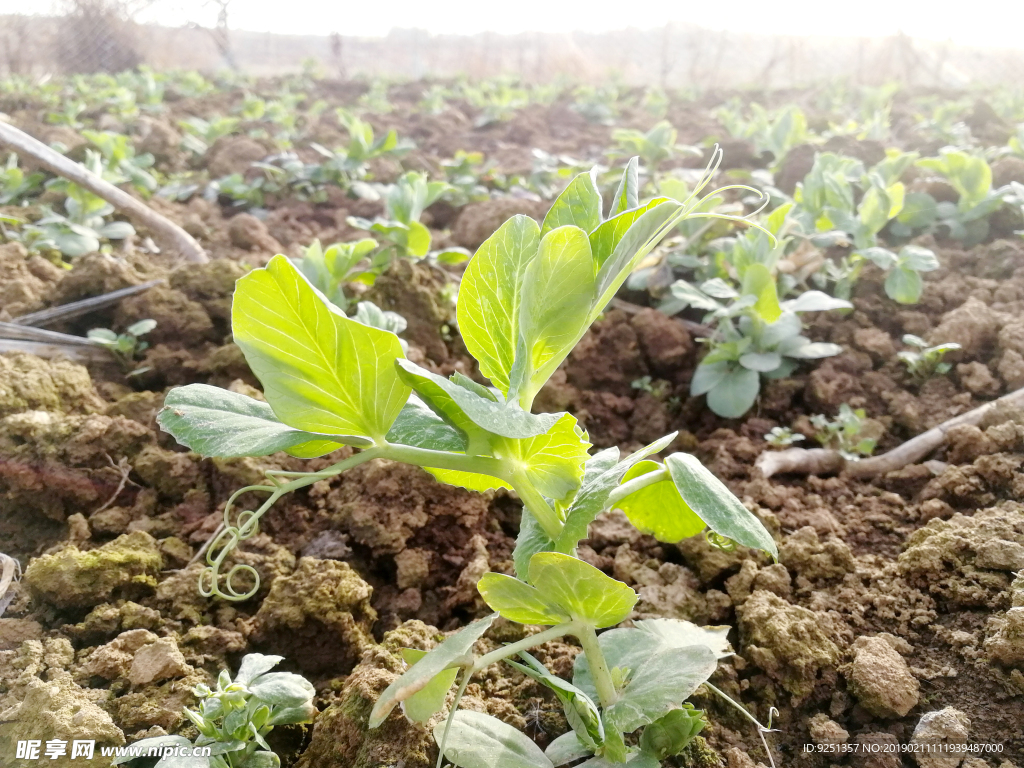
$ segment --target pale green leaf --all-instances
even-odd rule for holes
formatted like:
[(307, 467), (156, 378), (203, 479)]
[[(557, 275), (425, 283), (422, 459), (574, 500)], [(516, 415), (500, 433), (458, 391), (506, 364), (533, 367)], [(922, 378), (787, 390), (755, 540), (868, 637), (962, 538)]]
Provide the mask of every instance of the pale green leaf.
[(288, 427), (280, 422), (268, 404), (234, 392), (202, 384), (194, 384), (170, 390), (156, 419), (162, 429), (174, 436), (178, 442), (203, 456), (225, 458), (268, 455), (283, 450), (302, 451), (309, 448), (305, 455), (321, 455), (341, 447), (342, 443), (364, 448), (372, 443), (363, 437), (318, 435)]
[(614, 625), (628, 617), (638, 597), (634, 591), (624, 584), (606, 575), (590, 564), (565, 554), (553, 552), (541, 552), (532, 557), (529, 569), (529, 580), (547, 599), (556, 603), (575, 619), (583, 620), (597, 628)]
[(589, 236), (595, 266), (599, 270), (614, 252), (616, 248), (634, 223), (649, 211), (662, 203), (668, 202), (668, 198), (658, 197), (642, 206), (630, 208), (613, 216), (596, 228)]
[(486, 573), (477, 584), (478, 591), (487, 605), (508, 620), (523, 624), (555, 625), (569, 620), (568, 614), (557, 605), (547, 600), (537, 588), (505, 574), (495, 573)]
[(415, 393), (409, 399), (396, 419), (386, 437), (387, 442), (434, 450), (462, 453), (468, 448), (466, 438), (432, 411)]
[(237, 282), (232, 309), (233, 340), (241, 348), (251, 368), (263, 384), (265, 396), (279, 419), (290, 427), (316, 433), (362, 436), (374, 440), (383, 438), (408, 399), (411, 390), (400, 381), (393, 361), (403, 357), (400, 342), (394, 334), (368, 327), (346, 317), (313, 288), (285, 256), (275, 256), (265, 268), (252, 271)]
[(457, 314), (459, 329), (466, 347), (479, 363), (481, 373), (505, 394), (508, 390), (510, 373), (514, 360), (519, 332), (519, 313), (525, 273), (529, 262), (537, 256), (540, 242), (540, 230), (536, 222), (527, 216), (519, 215), (511, 218), (482, 244), (467, 267), (459, 287)]
[(612, 200), (612, 205), (609, 217), (614, 217), (623, 212), (639, 206), (639, 158), (634, 156), (628, 162)]
[[(660, 541), (674, 543), (698, 534), (704, 530), (705, 524), (683, 500), (670, 478), (665, 479), (642, 488), (628, 495), (617, 504), (633, 525), (643, 533), (651, 535)], [(623, 478), (625, 482), (661, 468), (654, 461), (641, 461), (629, 470)]]
[[(432, 678), (424, 688), (401, 703), (402, 710), (407, 717), (414, 722), (425, 723), (437, 712), (443, 708), (447, 694), (458, 676), (459, 669), (455, 667), (440, 672)], [(413, 665), (426, 655), (426, 651), (408, 648), (403, 648), (402, 653), (403, 658), (408, 665)]]
[(745, 546), (761, 550), (778, 560), (778, 549), (771, 535), (762, 524), (717, 477), (713, 474), (692, 454), (676, 453), (667, 458), (665, 464), (683, 500), (714, 532)]
[(500, 446), (502, 455), (519, 466), (529, 481), (540, 493), (557, 502), (566, 504), (579, 487), (591, 444), (586, 440), (587, 436), (574, 417), (566, 413), (545, 433), (534, 437), (513, 440), (509, 439), (496, 440), (496, 447)]
[(566, 763), (591, 755), (593, 751), (581, 742), (575, 731), (570, 731), (553, 740), (545, 750), (545, 754), (551, 761), (556, 768)]
[(553, 203), (544, 219), (541, 230), (542, 237), (551, 231), (564, 226), (576, 226), (588, 234), (600, 225), (602, 216), (602, 199), (591, 173), (581, 173), (572, 181)]
[[(489, 715), (472, 711), (460, 710), (454, 714), (444, 749), (444, 757), (460, 768), (553, 768), (552, 763), (532, 740), (516, 729)], [(444, 737), (445, 722), (436, 725), (433, 733), (435, 742), (440, 746)]]

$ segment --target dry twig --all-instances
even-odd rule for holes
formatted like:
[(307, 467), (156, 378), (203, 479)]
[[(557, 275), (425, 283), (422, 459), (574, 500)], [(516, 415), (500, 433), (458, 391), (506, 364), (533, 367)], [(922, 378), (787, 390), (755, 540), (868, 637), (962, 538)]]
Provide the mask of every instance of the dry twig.
[(847, 461), (836, 451), (825, 449), (812, 449), (792, 448), (782, 451), (761, 453), (755, 464), (765, 478), (782, 473), (807, 474), (826, 474), (839, 471), (850, 478), (868, 478), (894, 471), (911, 464), (918, 462), (945, 443), (948, 431), (953, 427), (966, 424), (977, 425), (990, 413), (999, 407), (1024, 405), (1024, 387), (947, 421), (909, 440), (898, 447), (881, 455), (855, 461)]

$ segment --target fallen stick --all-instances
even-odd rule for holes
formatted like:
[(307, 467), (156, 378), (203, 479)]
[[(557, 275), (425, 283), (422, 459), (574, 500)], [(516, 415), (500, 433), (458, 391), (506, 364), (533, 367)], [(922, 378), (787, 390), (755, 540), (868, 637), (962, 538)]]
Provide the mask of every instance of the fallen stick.
[(109, 351), (99, 346), (28, 341), (6, 339), (0, 338), (0, 354), (7, 353), (20, 353), (29, 354), (44, 358), (64, 357), (74, 362), (83, 363), (100, 363), (112, 360)]
[(167, 251), (175, 253), (187, 261), (206, 264), (208, 258), (199, 243), (183, 229), (114, 185), (106, 181), (12, 125), (0, 121), (0, 146), (6, 146), (21, 156), (30, 158), (43, 168), (76, 184), (102, 198), (133, 220), (137, 224), (150, 230)]
[(165, 281), (158, 279), (88, 298), (62, 305), (19, 316), (12, 320), (13, 324), (28, 326), (44, 326), (60, 320), (69, 320), (116, 303), (126, 297), (142, 292)]
[(945, 443), (948, 431), (953, 427), (966, 424), (976, 425), (995, 409), (1004, 406), (1024, 406), (1024, 387), (949, 420), (909, 440), (898, 447), (881, 455), (854, 461), (847, 461), (836, 451), (828, 449), (813, 449), (791, 448), (781, 451), (763, 452), (754, 463), (765, 478), (782, 473), (807, 474), (824, 474), (840, 472), (846, 477), (857, 478), (868, 478), (887, 473), (918, 462)]

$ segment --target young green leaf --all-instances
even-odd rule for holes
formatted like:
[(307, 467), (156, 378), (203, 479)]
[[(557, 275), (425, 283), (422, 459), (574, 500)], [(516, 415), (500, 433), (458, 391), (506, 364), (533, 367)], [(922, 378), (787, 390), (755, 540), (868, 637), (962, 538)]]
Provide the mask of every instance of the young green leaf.
[[(454, 714), (444, 749), (444, 757), (460, 768), (553, 768), (552, 763), (534, 742), (521, 732), (492, 716), (474, 711), (460, 710)], [(445, 726), (444, 721), (435, 727), (433, 734), (436, 743), (440, 746), (444, 738)]]
[(619, 452), (617, 448), (609, 448), (591, 457), (586, 463), (581, 487), (566, 512), (564, 525), (560, 536), (554, 544), (555, 550), (571, 555), (580, 539), (586, 538), (589, 525), (604, 508), (611, 492), (619, 485), (627, 471), (644, 459), (665, 449), (674, 440), (677, 433), (673, 432), (618, 462)]
[(304, 704), (312, 699), (316, 694), (315, 688), (304, 678), (296, 674), (285, 672), (274, 672), (261, 675), (248, 685), (249, 690), (262, 701), (271, 705), (285, 707), (296, 707)]
[(599, 629), (616, 624), (628, 617), (638, 597), (634, 591), (623, 583), (609, 577), (593, 566), (583, 561), (561, 553), (551, 552), (541, 552), (532, 557), (529, 568), (529, 580), (546, 599), (557, 604), (572, 617), (586, 622)]
[[(437, 712), (443, 708), (447, 694), (458, 676), (459, 669), (455, 667), (441, 672), (431, 679), (425, 687), (401, 703), (403, 713), (411, 720), (421, 724), (425, 723)], [(408, 665), (412, 666), (428, 653), (419, 649), (403, 648), (402, 653), (403, 658)]]
[(600, 747), (605, 739), (605, 731), (599, 710), (593, 700), (584, 692), (564, 680), (552, 674), (537, 660), (528, 653), (524, 652), (519, 655), (527, 662), (522, 664), (506, 659), (506, 663), (551, 689), (562, 704), (567, 721), (582, 742), (590, 746), (592, 751)]
[(526, 267), (537, 255), (540, 243), (540, 229), (535, 221), (527, 216), (517, 215), (507, 221), (481, 245), (467, 267), (460, 284), (457, 316), (460, 332), (468, 350), (479, 362), (480, 370), (498, 389), (507, 394), (509, 385), (509, 375), (513, 365), (519, 333), (519, 315)]
[(569, 762), (591, 755), (593, 751), (584, 745), (580, 740), (575, 731), (570, 731), (553, 740), (545, 750), (545, 754), (556, 768)]
[(684, 620), (660, 618), (656, 619), (640, 620), (634, 623), (635, 628), (644, 631), (657, 638), (663, 647), (681, 648), (696, 645), (702, 645), (708, 648), (719, 660), (732, 655), (727, 637), (730, 627), (724, 626), (702, 627)]
[(619, 244), (635, 222), (652, 209), (668, 201), (666, 197), (657, 197), (642, 206), (636, 206), (613, 216), (596, 228), (589, 236), (594, 262), (598, 271), (612, 255)]
[(346, 444), (362, 447), (372, 445), (370, 441), (362, 437), (317, 435), (288, 427), (280, 422), (268, 404), (228, 390), (201, 384), (193, 384), (171, 390), (166, 396), (164, 406), (156, 418), (161, 428), (191, 450), (204, 456), (226, 458), (245, 456), (263, 456), (284, 450), (309, 458), (327, 453)]
[(516, 464), (520, 472), (541, 494), (560, 503), (567, 503), (579, 487), (590, 446), (586, 432), (579, 426), (575, 417), (563, 413), (556, 423), (545, 434), (515, 440), (503, 439), (496, 441), (496, 449), (502, 457)]
[(551, 231), (564, 226), (576, 226), (586, 233), (590, 233), (600, 225), (602, 218), (602, 204), (601, 195), (596, 185), (593, 172), (578, 174), (555, 201), (545, 217), (541, 230), (542, 237)]
[(438, 416), (417, 396), (413, 393), (397, 417), (386, 437), (388, 442), (433, 450), (461, 453), (466, 452), (467, 442), (465, 437)]
[(477, 584), (478, 591), (489, 607), (508, 620), (523, 624), (554, 625), (569, 621), (570, 615), (557, 604), (547, 600), (544, 594), (535, 587), (505, 574), (491, 572), (484, 575)]
[(556, 550), (556, 543), (546, 532), (530, 511), (524, 506), (522, 513), (519, 532), (513, 554), (513, 559), (516, 575), (521, 579), (527, 579), (529, 570), (529, 563), (533, 556), (539, 552)]
[[(617, 505), (637, 529), (646, 534), (652, 535), (660, 541), (674, 543), (698, 534), (706, 527), (706, 523), (691, 510), (680, 495), (670, 477), (642, 488), (622, 499)], [(623, 483), (661, 468), (654, 461), (641, 461), (624, 475)]]
[(485, 618), (475, 621), (447, 639), (426, 654), (402, 675), (388, 686), (378, 699), (371, 712), (368, 723), (370, 728), (376, 728), (384, 721), (396, 705), (406, 700), (429, 685), (432, 679), (450, 666), (459, 662), (470, 653), (473, 646), (492, 624), (498, 614), (493, 614)]
[(510, 374), (509, 398), (519, 397), (524, 407), (531, 403), (535, 395), (571, 350), (588, 324), (595, 293), (595, 269), (587, 233), (578, 227), (567, 226), (549, 231), (541, 241), (538, 255), (528, 266), (525, 272), (519, 319), (519, 336), (513, 368)]
[(764, 551), (774, 559), (778, 560), (778, 549), (772, 537), (757, 518), (741, 504), (734, 494), (693, 455), (684, 453), (676, 453), (667, 458), (665, 464), (680, 495), (686, 503), (713, 531), (742, 545)]
[(641, 737), (640, 744), (642, 751), (651, 755), (657, 759), (662, 760), (680, 753), (695, 736), (702, 730), (706, 723), (702, 712), (689, 706), (679, 709), (675, 709), (646, 727)]
[(613, 198), (609, 219), (621, 213), (639, 206), (639, 158), (634, 156), (627, 163)]
[(411, 392), (399, 379), (393, 362), (402, 357), (401, 345), (394, 334), (365, 326), (345, 316), (318, 293), (285, 256), (275, 256), (265, 268), (252, 271), (238, 281), (232, 308), (233, 341), (241, 348), (251, 368), (263, 384), (266, 398), (279, 419), (288, 426), (316, 433), (360, 436), (371, 441), (384, 438)]

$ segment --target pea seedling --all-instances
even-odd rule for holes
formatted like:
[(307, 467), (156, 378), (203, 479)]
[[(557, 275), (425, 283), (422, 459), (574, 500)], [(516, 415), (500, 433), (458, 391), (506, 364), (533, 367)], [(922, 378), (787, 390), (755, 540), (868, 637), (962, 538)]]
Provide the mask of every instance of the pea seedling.
[(826, 416), (818, 414), (811, 417), (811, 423), (817, 430), (815, 437), (822, 446), (838, 451), (846, 460), (855, 461), (866, 456), (870, 456), (874, 450), (878, 439), (876, 424), (868, 420), (864, 409), (853, 409), (848, 404), (842, 403), (836, 420), (829, 420)]
[(907, 334), (902, 337), (903, 343), (917, 349), (900, 351), (897, 356), (906, 366), (909, 373), (917, 381), (923, 381), (933, 376), (946, 374), (952, 367), (951, 363), (943, 361), (945, 353), (963, 348), (957, 343), (947, 343), (931, 346), (923, 339), (911, 334)]
[[(462, 768), (501, 764), (545, 767), (593, 754), (595, 766), (609, 762), (652, 766), (696, 731), (695, 715), (681, 705), (708, 678), (726, 651), (724, 633), (665, 618), (596, 634), (628, 618), (638, 597), (635, 591), (574, 556), (577, 545), (601, 510), (619, 507), (639, 529), (669, 543), (703, 533), (718, 546), (741, 544), (777, 557), (777, 545), (758, 519), (693, 455), (675, 452), (660, 463), (649, 458), (671, 445), (671, 434), (626, 457), (613, 447), (590, 456), (588, 435), (569, 413), (532, 414), (534, 398), (605, 308), (634, 267), (685, 218), (702, 215), (699, 196), (722, 159), (718, 149), (701, 182), (684, 202), (659, 197), (639, 205), (637, 159), (630, 161), (613, 198), (608, 219), (592, 172), (578, 175), (554, 203), (541, 225), (524, 215), (510, 218), (481, 246), (465, 271), (458, 294), (457, 315), (463, 340), (491, 388), (458, 373), (447, 379), (406, 360), (395, 334), (361, 324), (334, 308), (283, 255), (238, 280), (232, 311), (233, 336), (264, 388), (267, 403), (199, 383), (170, 391), (158, 419), (162, 427), (194, 452), (213, 457), (263, 456), (283, 450), (302, 459), (322, 456), (346, 444), (360, 451), (321, 472), (266, 471), (267, 483), (238, 490), (226, 504), (223, 528), (210, 545), (199, 587), (202, 594), (244, 600), (256, 594), (259, 579), (253, 567), (236, 563), (223, 575), (225, 559), (239, 542), (255, 535), (260, 518), (280, 496), (379, 457), (421, 466), (441, 481), (476, 491), (514, 489), (523, 503), (521, 529), (513, 555), (516, 576), (487, 573), (477, 586), (495, 613), (466, 627), (429, 652), (409, 652), (410, 668), (379, 697), (369, 722), (375, 728), (401, 703), (407, 716), (424, 723), (444, 707), (447, 693), (462, 671), (455, 705), (434, 734), (443, 756)], [(571, 685), (524, 656), (522, 669), (557, 692), (573, 728), (543, 752), (523, 734), (486, 714), (458, 711), (457, 701), (475, 672), (567, 634), (583, 645)], [(547, 625), (545, 630), (477, 658), (470, 650), (499, 614), (516, 623)], [(255, 491), (270, 495), (255, 511), (232, 512), (238, 497)], [(625, 736), (643, 728), (639, 746), (627, 746)]]
[[(142, 336), (152, 331), (158, 323), (151, 319), (145, 319), (137, 322), (128, 327), (124, 334), (117, 334), (113, 331), (105, 328), (98, 328), (90, 330), (87, 334), (88, 338), (108, 349), (125, 369), (133, 368), (135, 357), (149, 347), (149, 343), (141, 340)], [(132, 370), (129, 375), (135, 375), (145, 372), (148, 368)]]
[(791, 446), (796, 443), (805, 440), (805, 435), (795, 432), (790, 427), (774, 427), (769, 432), (764, 435), (764, 440), (774, 447), (783, 448)]
[[(147, 754), (149, 749), (161, 747), (210, 747), (212, 753), (209, 757), (165, 755), (153, 768), (175, 768), (186, 764), (191, 768), (279, 768), (280, 760), (272, 750), (265, 737), (275, 726), (309, 722), (316, 711), (313, 702), (316, 690), (305, 678), (293, 673), (271, 671), (284, 657), (250, 654), (243, 658), (238, 672), (233, 681), (227, 670), (221, 671), (214, 689), (202, 683), (194, 688), (193, 693), (200, 699), (199, 712), (185, 708), (184, 713), (201, 734), (194, 743), (179, 735), (151, 737), (134, 743), (135, 754)], [(132, 755), (114, 758), (113, 765), (130, 762)]]

